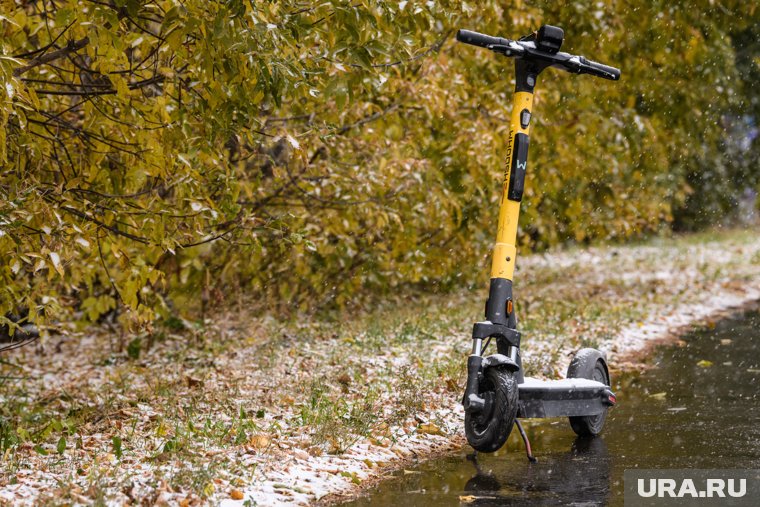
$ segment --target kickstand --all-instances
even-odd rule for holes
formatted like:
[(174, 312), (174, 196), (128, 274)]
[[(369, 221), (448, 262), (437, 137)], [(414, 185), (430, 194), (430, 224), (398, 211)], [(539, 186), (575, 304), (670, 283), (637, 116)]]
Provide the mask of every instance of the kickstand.
[(526, 448), (526, 452), (528, 460), (532, 463), (536, 463), (537, 459), (533, 456), (530, 444), (528, 437), (521, 424), (518, 418), (514, 420), (518, 428), (520, 434), (524, 442)]

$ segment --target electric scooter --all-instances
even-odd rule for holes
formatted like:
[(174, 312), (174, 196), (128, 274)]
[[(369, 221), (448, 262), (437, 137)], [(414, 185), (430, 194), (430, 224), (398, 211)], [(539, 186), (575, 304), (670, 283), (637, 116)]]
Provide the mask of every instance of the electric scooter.
[[(458, 41), (488, 49), (498, 54), (514, 58), (516, 81), (496, 241), (493, 250), (489, 293), (485, 308), (485, 321), (474, 323), (472, 352), (468, 359), (468, 375), (463, 401), (465, 412), (465, 431), (468, 442), (476, 451), (493, 452), (502, 447), (516, 423), (525, 444), (529, 460), (535, 461), (527, 436), (518, 418), (569, 417), (571, 428), (580, 436), (595, 436), (601, 432), (608, 409), (617, 402), (610, 388), (610, 377), (605, 354), (595, 349), (585, 348), (577, 352), (571, 362), (565, 379), (546, 381), (524, 377), (520, 353), (520, 339), (512, 294), (512, 283), (515, 263), (517, 227), (526, 174), (533, 95), (538, 75), (548, 67), (557, 68), (571, 73), (591, 75), (611, 80), (620, 79), (621, 70), (560, 51), (564, 36), (563, 29), (545, 24), (536, 32), (516, 41), (465, 30), (457, 31)], [(497, 353), (484, 355), (492, 340), (496, 343)]]

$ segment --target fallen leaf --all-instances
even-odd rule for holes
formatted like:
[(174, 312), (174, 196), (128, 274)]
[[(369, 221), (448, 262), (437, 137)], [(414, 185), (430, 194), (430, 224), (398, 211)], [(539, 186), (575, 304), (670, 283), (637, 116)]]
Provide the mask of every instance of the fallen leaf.
[(271, 442), (271, 438), (265, 434), (255, 434), (249, 440), (247, 444), (259, 450), (263, 449), (269, 446)]
[(721, 339), (720, 342), (721, 345), (730, 345), (732, 342), (732, 340), (730, 339)]
[(234, 500), (243, 500), (245, 495), (244, 495), (242, 491), (235, 489), (230, 492), (230, 497)]
[(477, 497), (470, 495), (460, 495), (459, 498), (460, 503), (473, 503), (477, 498)]
[(660, 393), (650, 394), (649, 397), (658, 400), (663, 400), (666, 398), (667, 394), (666, 392), (658, 392)]
[(444, 435), (443, 431), (436, 425), (432, 423), (423, 423), (418, 426), (418, 431), (421, 433), (433, 435)]
[(308, 460), (310, 456), (306, 451), (300, 449), (294, 448), (291, 451), (291, 455), (295, 457), (296, 458), (303, 460)]
[(387, 438), (383, 438), (369, 437), (369, 440), (371, 444), (376, 446), (383, 447), (387, 447), (391, 444), (391, 440)]
[(704, 359), (697, 362), (697, 366), (701, 367), (702, 368), (708, 368), (712, 366), (713, 364), (713, 362)]

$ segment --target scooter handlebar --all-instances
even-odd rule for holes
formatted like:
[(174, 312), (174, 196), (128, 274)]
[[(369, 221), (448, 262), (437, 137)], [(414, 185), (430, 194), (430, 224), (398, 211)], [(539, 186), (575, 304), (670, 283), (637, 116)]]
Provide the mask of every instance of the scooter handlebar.
[(616, 81), (620, 79), (621, 72), (620, 69), (613, 67), (589, 60), (583, 57), (579, 57), (580, 65), (579, 73), (584, 73), (607, 79)]
[(610, 80), (616, 81), (620, 79), (621, 73), (620, 69), (589, 60), (584, 57), (561, 52), (548, 52), (539, 48), (533, 40), (522, 40), (515, 41), (499, 37), (495, 37), (469, 30), (459, 29), (456, 35), (457, 41), (493, 50), (507, 56), (530, 58), (534, 58), (550, 66), (562, 69), (572, 73), (588, 74)]
[(461, 29), (457, 31), (456, 37), (457, 41), (480, 47), (489, 48), (489, 46), (507, 46), (511, 41), (503, 38), (491, 36), (468, 30)]

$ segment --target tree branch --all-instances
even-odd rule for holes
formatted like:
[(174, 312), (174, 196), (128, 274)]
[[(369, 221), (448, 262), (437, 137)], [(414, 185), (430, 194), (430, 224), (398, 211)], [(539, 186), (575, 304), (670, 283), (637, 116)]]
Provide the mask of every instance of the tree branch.
[(93, 223), (100, 227), (120, 236), (122, 236), (137, 242), (148, 245), (152, 243), (148, 239), (123, 231), (115, 227), (106, 224), (99, 220), (71, 207), (59, 204), (59, 209), (85, 220)]
[[(35, 89), (36, 95), (85, 96), (108, 95), (113, 95), (117, 94), (117, 90), (108, 85), (90, 85), (62, 82), (47, 82), (47, 84), (65, 86), (73, 89), (70, 90)], [(166, 79), (164, 75), (157, 74), (152, 77), (131, 83), (127, 84), (128, 90), (136, 90), (150, 85), (162, 83)], [(105, 88), (93, 90), (89, 88)], [(82, 88), (81, 92), (76, 88)], [(34, 80), (38, 82), (44, 80)]]
[(367, 116), (351, 124), (343, 126), (337, 130), (337, 134), (344, 134), (355, 127), (360, 126), (378, 119), (398, 109), (400, 104), (393, 104), (383, 110)]
[(38, 66), (57, 60), (81, 49), (88, 45), (90, 41), (88, 37), (77, 40), (72, 40), (64, 47), (55, 51), (45, 54), (33, 59), (26, 65), (19, 67), (13, 71), (13, 75), (17, 77)]
[(24, 53), (23, 54), (13, 55), (13, 58), (20, 59), (24, 59), (29, 58), (36, 54), (43, 53), (52, 47), (54, 47), (58, 40), (72, 27), (77, 20), (73, 21), (60, 32), (50, 43), (46, 45), (41, 48)]

